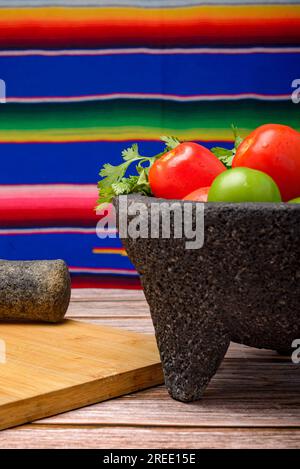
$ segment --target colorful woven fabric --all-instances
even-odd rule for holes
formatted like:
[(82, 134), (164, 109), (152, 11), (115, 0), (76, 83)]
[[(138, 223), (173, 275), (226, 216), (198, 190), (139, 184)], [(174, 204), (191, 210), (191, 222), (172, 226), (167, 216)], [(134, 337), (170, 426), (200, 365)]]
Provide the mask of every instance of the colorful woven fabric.
[(109, 1), (89, 0), (88, 4), (75, 0), (48, 1), (38, 0), (0, 0), (0, 78), (6, 83), (6, 104), (0, 104), (0, 144), (1, 160), (0, 183), (0, 257), (10, 259), (63, 258), (69, 264), (74, 286), (111, 286), (138, 287), (138, 277), (117, 237), (101, 239), (96, 236), (97, 217), (93, 210), (97, 196), (96, 184), (99, 170), (104, 162), (118, 163), (123, 148), (137, 141), (143, 152), (156, 153), (161, 150), (160, 135), (174, 135), (182, 139), (201, 141), (209, 147), (219, 144), (230, 147), (232, 138), (230, 124), (235, 123), (243, 136), (258, 125), (268, 122), (284, 123), (300, 130), (300, 105), (293, 104), (291, 97), (293, 80), (300, 78), (300, 2), (250, 0), (246, 3), (236, 0), (115, 0)]

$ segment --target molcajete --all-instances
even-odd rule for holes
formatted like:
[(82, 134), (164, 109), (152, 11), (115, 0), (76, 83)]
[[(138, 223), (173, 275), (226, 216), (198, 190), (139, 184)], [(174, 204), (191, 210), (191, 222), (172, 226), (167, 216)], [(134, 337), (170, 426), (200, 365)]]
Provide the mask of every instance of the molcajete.
[[(202, 248), (186, 249), (186, 237), (174, 238), (175, 219), (171, 215), (171, 238), (163, 238), (161, 231), (158, 237), (146, 237), (134, 238), (120, 234), (129, 257), (139, 273), (146, 298), (149, 304), (164, 372), (166, 385), (172, 397), (186, 403), (200, 398), (210, 380), (217, 370), (231, 341), (255, 347), (287, 351), (291, 350), (293, 340), (300, 337), (300, 205), (281, 203), (246, 203), (240, 204), (204, 203), (204, 240)], [(132, 204), (141, 203), (147, 207), (142, 216), (151, 226), (151, 204), (176, 203), (184, 210), (184, 204), (192, 204), (195, 211), (197, 202), (173, 201), (131, 194), (127, 198), (128, 212), (121, 215), (129, 227), (135, 215), (129, 214)], [(113, 202), (120, 216), (120, 197)]]

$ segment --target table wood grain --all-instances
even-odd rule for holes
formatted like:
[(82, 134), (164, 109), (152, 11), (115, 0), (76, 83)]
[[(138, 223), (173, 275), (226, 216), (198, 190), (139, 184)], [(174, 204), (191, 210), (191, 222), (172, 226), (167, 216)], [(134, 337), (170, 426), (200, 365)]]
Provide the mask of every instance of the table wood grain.
[[(300, 366), (291, 363), (290, 359), (266, 350), (259, 350), (232, 343), (218, 372), (210, 383), (202, 400), (191, 404), (185, 404), (170, 399), (164, 385), (41, 420), (22, 426), (0, 432), (0, 448), (184, 448), (300, 448)], [(68, 317), (87, 322), (112, 326), (149, 334), (154, 333), (147, 305), (142, 290), (77, 289), (72, 291), (72, 297)]]

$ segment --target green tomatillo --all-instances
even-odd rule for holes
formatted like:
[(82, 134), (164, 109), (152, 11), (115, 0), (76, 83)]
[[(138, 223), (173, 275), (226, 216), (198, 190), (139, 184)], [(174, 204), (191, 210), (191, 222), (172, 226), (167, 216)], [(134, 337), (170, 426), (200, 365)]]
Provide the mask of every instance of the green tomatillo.
[(208, 202), (281, 202), (281, 195), (278, 187), (272, 178), (263, 172), (244, 167), (236, 167), (238, 168), (228, 170), (218, 175), (212, 183), (208, 196)]

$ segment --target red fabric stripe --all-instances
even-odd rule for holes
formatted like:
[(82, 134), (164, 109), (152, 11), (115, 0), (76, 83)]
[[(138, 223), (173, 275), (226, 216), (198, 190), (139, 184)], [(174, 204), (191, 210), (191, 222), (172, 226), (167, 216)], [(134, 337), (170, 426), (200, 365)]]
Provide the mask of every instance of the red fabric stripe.
[(134, 289), (141, 289), (140, 279), (137, 277), (132, 278), (130, 277), (103, 276), (77, 276), (71, 275), (72, 288), (111, 288)]
[(97, 188), (93, 186), (73, 187), (67, 188), (40, 186), (27, 186), (25, 187), (9, 186), (0, 188), (0, 214), (1, 226), (15, 227), (48, 226), (95, 226), (100, 217), (96, 215), (94, 209), (97, 199)]
[(262, 44), (266, 45), (279, 44), (300, 44), (300, 18), (291, 19), (279, 18), (271, 19), (265, 18), (261, 19), (252, 18), (227, 19), (221, 22), (213, 21), (204, 21), (200, 18), (187, 23), (177, 21), (175, 25), (171, 23), (162, 25), (158, 23), (119, 22), (115, 24), (106, 23), (100, 20), (69, 24), (54, 24), (45, 20), (42, 25), (30, 22), (24, 23), (0, 24), (0, 48), (55, 48), (82, 47), (91, 48), (115, 46), (137, 46), (141, 45), (158, 47), (173, 46), (218, 45), (249, 45)]

